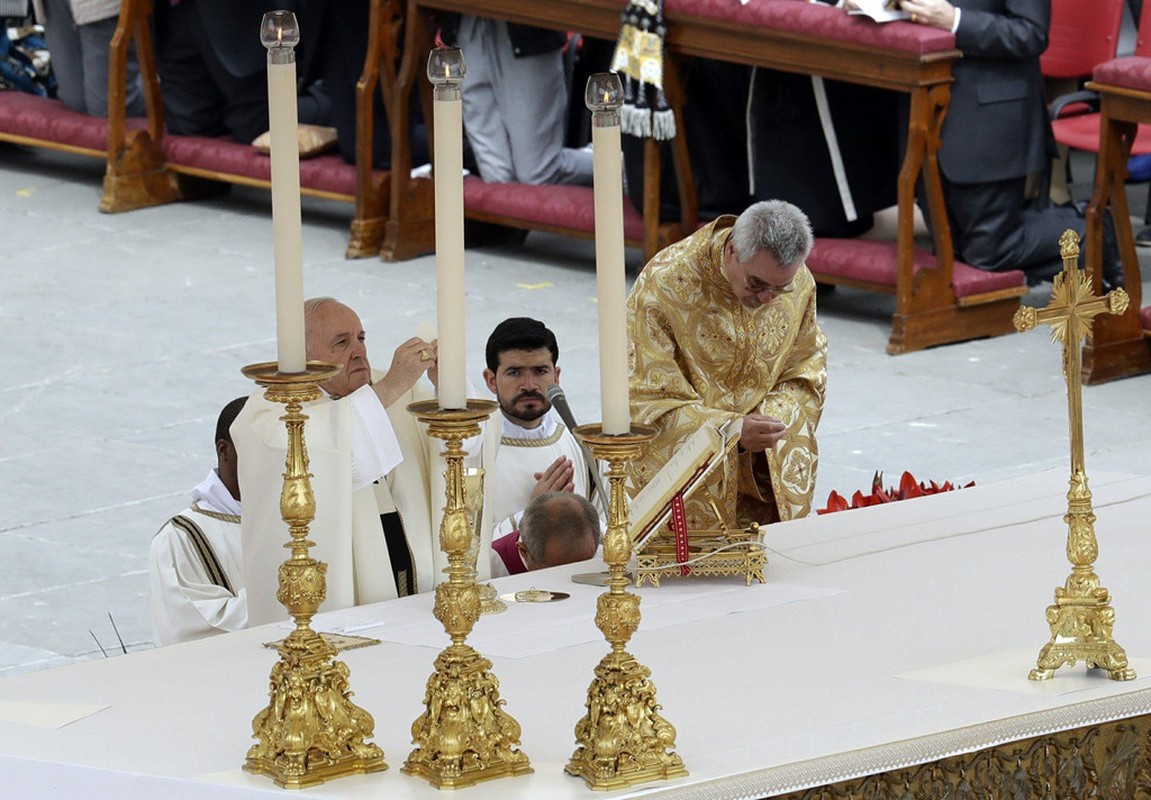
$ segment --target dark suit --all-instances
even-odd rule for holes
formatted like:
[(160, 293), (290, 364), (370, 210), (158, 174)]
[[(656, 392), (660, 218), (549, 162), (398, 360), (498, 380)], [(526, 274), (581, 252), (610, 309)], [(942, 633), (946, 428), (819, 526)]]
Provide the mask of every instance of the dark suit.
[(939, 156), (947, 206), (958, 258), (970, 265), (990, 270), (1022, 269), (1035, 278), (1049, 277), (1061, 267), (1058, 238), (1068, 227), (1083, 235), (1084, 221), (1073, 208), (1047, 208), (1041, 211), (1029, 208), (1025, 196), (1026, 176), (1049, 168), (1054, 146), (1045, 106), (1039, 56), (1046, 47), (1051, 10), (1049, 0), (953, 0), (962, 11), (955, 39), (964, 56), (954, 63), (951, 102), (942, 130), (942, 145)]
[[(299, 84), (306, 87), (310, 63), (321, 42), (321, 6), (311, 0), (178, 0), (159, 0), (154, 4), (157, 68), (161, 77), (166, 125), (170, 133), (209, 136), (230, 134), (235, 141), (248, 143), (268, 129), (266, 50), (258, 37), (264, 12), (283, 8), (295, 12), (302, 37), (296, 53)], [(299, 122), (323, 124), (327, 117), (326, 98), (305, 92), (299, 101)]]

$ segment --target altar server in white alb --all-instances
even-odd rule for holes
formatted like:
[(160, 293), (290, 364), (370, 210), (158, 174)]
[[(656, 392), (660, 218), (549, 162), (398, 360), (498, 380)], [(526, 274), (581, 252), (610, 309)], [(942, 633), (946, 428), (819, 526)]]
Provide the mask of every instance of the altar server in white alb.
[(237, 455), (228, 430), (248, 398), (241, 397), (228, 403), (219, 414), (215, 434), (217, 465), (193, 491), (191, 506), (169, 520), (152, 539), (149, 556), (150, 611), (155, 645), (161, 646), (241, 629), (248, 625), (247, 595), (244, 585), (240, 533), (241, 505), (237, 474)]
[[(327, 564), (327, 596), (322, 612), (428, 591), (436, 583), (438, 543), (434, 533), (428, 476), (429, 449), (417, 420), (407, 410), (407, 404), (432, 394), (416, 383), (428, 372), (433, 378), (437, 361), (436, 344), (414, 336), (396, 348), (389, 370), (373, 372), (368, 357), (365, 332), (357, 313), (333, 298), (312, 298), (305, 303), (307, 358), (343, 365), (343, 370), (323, 386), (324, 396), (304, 405), (306, 442), (317, 514), (310, 527), (311, 557)], [(287, 556), (288, 530), (279, 513), (287, 439), (282, 405), (267, 401), (260, 390), (253, 394), (231, 430), (240, 456), (240, 482), (246, 502), (242, 526), (244, 562), (249, 595), (249, 625), (284, 619), (288, 613), (276, 599), (279, 566)]]
[(494, 456), (494, 468), (484, 471), (490, 506), (486, 511), (498, 537), (515, 529), (517, 520), (532, 499), (550, 492), (573, 492), (589, 497), (589, 477), (588, 466), (578, 442), (559, 418), (547, 396), (547, 388), (559, 382), (558, 346), (555, 334), (540, 321), (519, 316), (500, 322), (489, 337), (485, 350), (487, 369), (483, 372), (487, 387), (496, 395), (501, 411), (498, 420), (502, 430)]

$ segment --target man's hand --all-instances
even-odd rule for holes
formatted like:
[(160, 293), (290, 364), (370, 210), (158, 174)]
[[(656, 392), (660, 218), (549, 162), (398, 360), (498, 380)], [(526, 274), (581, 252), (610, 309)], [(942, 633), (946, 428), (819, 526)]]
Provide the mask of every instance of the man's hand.
[(428, 377), (434, 388), (438, 391), (438, 339), (435, 339), (430, 342), (430, 358), (428, 364), (427, 373)]
[(768, 416), (752, 413), (744, 417), (739, 445), (743, 450), (751, 452), (761, 452), (772, 447), (779, 441), (785, 437), (786, 427), (782, 421)]
[(531, 493), (532, 499), (549, 492), (574, 492), (574, 468), (572, 461), (566, 456), (559, 456), (544, 472), (534, 474), (537, 482)]
[(427, 342), (419, 337), (413, 337), (402, 344), (395, 350), (390, 368), (384, 377), (372, 386), (385, 408), (389, 407), (414, 385), (421, 375), (437, 363), (436, 344)]
[(955, 7), (946, 0), (901, 0), (900, 7), (909, 13), (909, 21), (949, 31), (953, 28), (955, 17)]

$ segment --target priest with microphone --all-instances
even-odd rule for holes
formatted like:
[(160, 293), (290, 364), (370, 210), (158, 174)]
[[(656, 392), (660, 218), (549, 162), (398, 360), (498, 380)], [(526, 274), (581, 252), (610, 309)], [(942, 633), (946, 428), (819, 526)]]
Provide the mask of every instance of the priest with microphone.
[(486, 344), (484, 377), (489, 390), (496, 395), (502, 413), (491, 423), (503, 425), (493, 462), (486, 453), (485, 481), (493, 482), (484, 492), (491, 506), (487, 515), (495, 527), (494, 538), (513, 532), (523, 511), (532, 499), (553, 492), (574, 492), (589, 498), (593, 484), (583, 450), (569, 429), (575, 424), (559, 386), (558, 346), (555, 336), (542, 322), (524, 317), (506, 319), (495, 327)]

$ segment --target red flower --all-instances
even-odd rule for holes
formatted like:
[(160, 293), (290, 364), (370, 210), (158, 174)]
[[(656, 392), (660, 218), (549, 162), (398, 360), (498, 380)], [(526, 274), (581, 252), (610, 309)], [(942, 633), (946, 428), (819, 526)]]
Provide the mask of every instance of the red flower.
[[(959, 488), (949, 481), (939, 484), (933, 481), (926, 483), (917, 482), (910, 472), (904, 471), (901, 476), (898, 487), (884, 489), (882, 472), (876, 472), (873, 478), (870, 496), (857, 489), (852, 496), (850, 507), (845, 498), (834, 490), (829, 494), (826, 506), (816, 511), (817, 515), (869, 506), (944, 492)], [(973, 480), (962, 488), (966, 488), (975, 485)]]

